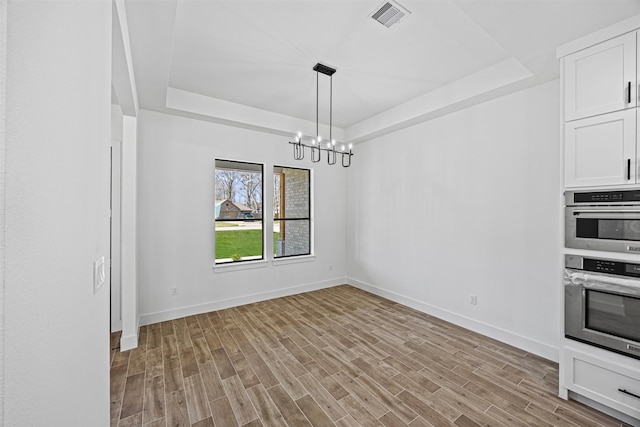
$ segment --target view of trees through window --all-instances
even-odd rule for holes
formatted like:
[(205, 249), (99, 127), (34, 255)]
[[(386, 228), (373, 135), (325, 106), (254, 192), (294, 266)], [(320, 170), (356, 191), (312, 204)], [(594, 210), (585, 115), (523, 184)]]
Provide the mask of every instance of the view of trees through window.
[(263, 185), (263, 168), (261, 164), (216, 159), (215, 168), (215, 254), (216, 263), (221, 263), (259, 259), (263, 259), (263, 223), (262, 219)]
[(261, 212), (262, 208), (262, 174), (257, 172), (221, 169), (216, 171), (216, 200), (224, 200), (228, 199), (243, 204), (256, 212)]
[[(215, 260), (217, 264), (251, 260), (263, 259), (264, 236), (263, 209), (263, 165), (255, 163), (241, 162), (217, 159), (215, 163)], [(311, 253), (311, 227), (310, 170), (275, 166), (273, 170), (273, 228), (265, 231), (273, 233), (273, 244), (272, 253), (274, 258), (307, 255)]]

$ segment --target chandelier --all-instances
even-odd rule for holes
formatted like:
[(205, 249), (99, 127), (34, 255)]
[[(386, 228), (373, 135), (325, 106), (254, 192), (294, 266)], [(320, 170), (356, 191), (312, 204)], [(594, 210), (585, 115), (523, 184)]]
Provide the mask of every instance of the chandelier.
[[(293, 144), (294, 160), (300, 160), (304, 159), (305, 153), (305, 148), (310, 148), (311, 160), (314, 164), (320, 161), (322, 152), (327, 152), (327, 162), (330, 166), (336, 164), (338, 156), (341, 156), (341, 162), (343, 167), (348, 167), (351, 165), (352, 149), (353, 147), (351, 143), (347, 145), (343, 144), (336, 145), (336, 141), (332, 137), (332, 76), (337, 70), (317, 62), (313, 69), (316, 73), (316, 138), (310, 138), (304, 137), (299, 131), (294, 140), (288, 143)], [(329, 131), (329, 140), (325, 143), (319, 132), (318, 108), (319, 88), (319, 73), (329, 76), (330, 80)]]

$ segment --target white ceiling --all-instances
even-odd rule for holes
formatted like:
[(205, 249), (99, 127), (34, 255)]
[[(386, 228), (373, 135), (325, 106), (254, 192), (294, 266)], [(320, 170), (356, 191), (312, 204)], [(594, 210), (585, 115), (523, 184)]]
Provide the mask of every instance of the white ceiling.
[[(378, 0), (322, 1), (306, 0), (156, 1), (126, 0), (126, 7), (139, 104), (141, 108), (169, 112), (240, 126), (286, 134), (302, 129), (305, 134), (315, 134), (316, 96), (316, 73), (311, 69), (318, 61), (337, 69), (333, 79), (333, 131), (340, 139), (358, 141), (484, 100), (559, 77), (555, 49), (560, 45), (640, 13), (640, 0), (403, 0), (399, 2), (412, 13), (389, 29), (369, 17), (383, 2)], [(329, 78), (320, 74), (320, 122), (329, 123)]]

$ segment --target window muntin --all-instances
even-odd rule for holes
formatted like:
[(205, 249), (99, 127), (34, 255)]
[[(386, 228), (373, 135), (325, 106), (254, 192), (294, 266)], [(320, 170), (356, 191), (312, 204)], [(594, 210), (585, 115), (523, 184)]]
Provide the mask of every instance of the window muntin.
[(215, 264), (264, 259), (264, 234), (262, 217), (263, 183), (263, 164), (216, 159), (215, 164)]
[(279, 258), (306, 255), (311, 254), (311, 177), (310, 170), (275, 166), (274, 171), (274, 192), (273, 196), (274, 224), (274, 258)]

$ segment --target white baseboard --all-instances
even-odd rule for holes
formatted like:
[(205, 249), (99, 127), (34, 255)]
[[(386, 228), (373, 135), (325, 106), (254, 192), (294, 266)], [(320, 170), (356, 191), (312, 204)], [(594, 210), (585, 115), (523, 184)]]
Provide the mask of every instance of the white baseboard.
[(238, 297), (189, 306), (158, 312), (144, 314), (140, 316), (140, 325), (147, 325), (174, 319), (243, 305), (296, 294), (342, 285), (347, 283), (346, 277), (296, 286)]
[(347, 284), (404, 305), (422, 312), (497, 340), (558, 363), (559, 359), (559, 349), (550, 345), (536, 341), (526, 337), (458, 314), (403, 295), (392, 292), (362, 281), (352, 278), (347, 278)]

